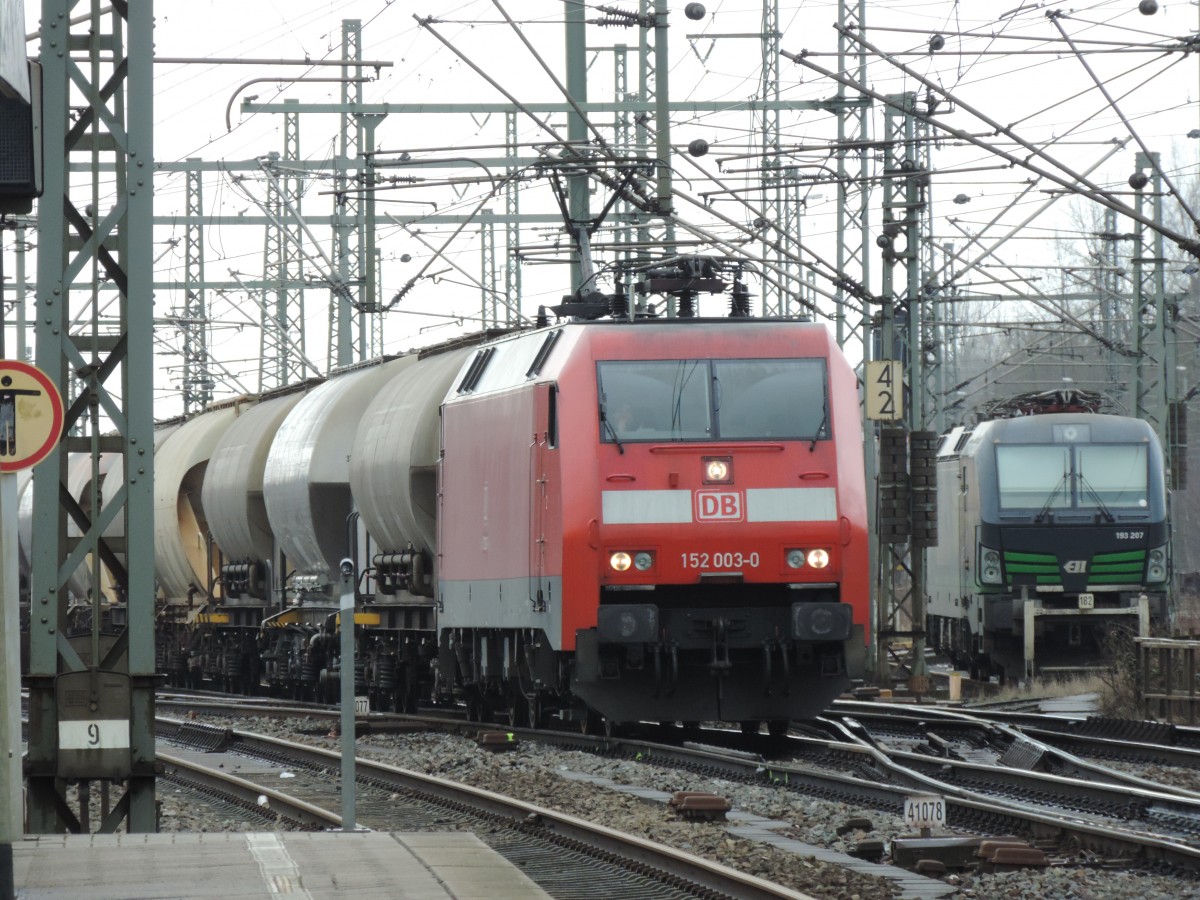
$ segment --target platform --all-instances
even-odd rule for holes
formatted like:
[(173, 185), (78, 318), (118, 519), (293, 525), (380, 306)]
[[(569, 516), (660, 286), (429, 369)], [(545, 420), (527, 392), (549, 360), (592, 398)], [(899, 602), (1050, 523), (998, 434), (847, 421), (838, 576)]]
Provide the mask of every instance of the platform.
[(493, 899), (549, 897), (531, 879), (470, 833), (296, 832), (220, 833), (187, 833), (30, 836), (14, 846), (15, 887), (18, 900), (234, 900), (272, 898), (283, 895), (300, 900), (330, 898), (430, 900), (481, 898)]

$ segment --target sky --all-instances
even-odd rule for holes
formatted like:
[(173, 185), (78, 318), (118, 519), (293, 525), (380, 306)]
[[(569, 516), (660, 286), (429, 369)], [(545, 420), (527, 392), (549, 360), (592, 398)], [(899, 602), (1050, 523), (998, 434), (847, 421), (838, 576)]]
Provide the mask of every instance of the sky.
[[(1178, 52), (1181, 40), (1196, 36), (1200, 9), (1195, 3), (1105, 0), (1068, 6), (1012, 0), (897, 0), (867, 4), (868, 87), (880, 96), (915, 91), (950, 129), (931, 150), (934, 243), (962, 248), (978, 236), (986, 246), (1059, 197), (960, 283), (981, 296), (979, 315), (998, 316), (1018, 288), (1059, 289), (1063, 275), (1048, 270), (1067, 244), (1078, 250), (1095, 210), (1066, 196), (1057, 182), (1021, 166), (1025, 161), (1067, 179), (1082, 171), (1126, 201), (1140, 146), (1160, 154), (1166, 179), (1185, 185), (1200, 168), (1200, 88), (1200, 55)], [(242, 101), (336, 103), (341, 84), (294, 80), (339, 76), (339, 67), (283, 65), (281, 61), (324, 61), (339, 58), (343, 19), (362, 22), (362, 57), (385, 62), (361, 88), (365, 104), (468, 104), (560, 101), (564, 70), (564, 9), (575, 0), (464, 0), (454, 3), (401, 0), (160, 2), (156, 5), (155, 56), (169, 58), (269, 60), (275, 63), (159, 62), (155, 68), (155, 158), (161, 163), (226, 161), (230, 170), (203, 176), (204, 207), (210, 216), (256, 216), (267, 192), (263, 173), (242, 165), (284, 148), (281, 114), (243, 109)], [(480, 228), (443, 219), (481, 209), (503, 214), (504, 198), (492, 194), (506, 126), (502, 114), (390, 112), (377, 120), (373, 149), (385, 160), (410, 155), (401, 173), (427, 182), (379, 191), (382, 300), (414, 282), (383, 320), (383, 350), (391, 353), (441, 340), (476, 326), (482, 303)], [(670, 100), (718, 107), (674, 112), (670, 122), (677, 210), (688, 238), (707, 236), (684, 252), (760, 251), (752, 236), (760, 217), (761, 119), (739, 106), (761, 95), (763, 4), (746, 0), (711, 0), (700, 19), (687, 18), (682, 0), (669, 0), (669, 87)], [(811, 269), (818, 317), (828, 316), (840, 189), (831, 179), (837, 120), (825, 110), (781, 112), (778, 161), (798, 172), (802, 258)], [(837, 4), (778, 0), (779, 48), (813, 67), (779, 59), (780, 99), (815, 102), (836, 96), (837, 45)], [(248, 292), (228, 286), (208, 293), (212, 325), (210, 352), (222, 366), (217, 393), (229, 396), (256, 385), (257, 331)], [(263, 229), (220, 223), (206, 229), (205, 272), (210, 282), (260, 278), (263, 270)], [(612, 100), (618, 44), (630, 47), (629, 89), (636, 90), (638, 27), (589, 25), (587, 32), (589, 100)], [(550, 181), (532, 175), (520, 183), (521, 212), (545, 212), (547, 222), (521, 231), (520, 244), (543, 261), (564, 244)], [(156, 230), (157, 309), (179, 310), (184, 269), (182, 221)], [(570, 286), (562, 252), (555, 262), (523, 266), (522, 314), (559, 302)], [(337, 155), (338, 117), (316, 112), (300, 116), (301, 157), (314, 163)], [(326, 365), (329, 290), (316, 287), (305, 292), (306, 352), (319, 368)], [(566, 131), (563, 113), (518, 116), (517, 142), (543, 145)], [(155, 388), (166, 411), (177, 394), (179, 336), (164, 326), (160, 340), (164, 375)], [(183, 218), (185, 175), (161, 171), (156, 179), (156, 216)], [(333, 204), (328, 176), (304, 179), (304, 213), (327, 216)], [(329, 229), (313, 226), (305, 272), (320, 273), (329, 244)], [(881, 154), (871, 154), (873, 239), (879, 236)], [(879, 291), (882, 265), (872, 245), (869, 289)], [(36, 30), (41, 5), (25, 0), (30, 31)], [(872, 138), (882, 135), (881, 103), (871, 113)], [(706, 156), (691, 156), (686, 149), (696, 139), (709, 143)], [(611, 141), (612, 115), (593, 119)], [(608, 200), (599, 189), (590, 198), (593, 212)], [(600, 4), (588, 3), (586, 17), (601, 18)], [(970, 248), (956, 266), (961, 269), (979, 254)], [(608, 4), (635, 12), (635, 3)]]

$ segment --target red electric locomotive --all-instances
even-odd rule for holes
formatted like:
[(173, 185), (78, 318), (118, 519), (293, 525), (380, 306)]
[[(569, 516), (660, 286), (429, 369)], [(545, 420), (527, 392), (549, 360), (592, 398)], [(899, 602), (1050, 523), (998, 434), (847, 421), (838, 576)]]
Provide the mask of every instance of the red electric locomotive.
[(515, 720), (556, 710), (587, 723), (644, 720), (766, 722), (774, 729), (818, 713), (863, 670), (868, 616), (868, 547), (862, 434), (855, 374), (823, 325), (793, 321), (682, 318), (666, 320), (576, 322), (502, 338), (474, 349), (443, 401), (435, 566), (439, 681), (465, 690), (481, 713), (503, 709)]
[[(634, 721), (727, 721), (776, 730), (820, 712), (864, 668), (868, 617), (868, 551), (862, 434), (855, 375), (824, 326), (799, 321), (752, 319), (735, 263), (730, 318), (696, 318), (691, 289), (726, 290), (716, 261), (686, 260), (645, 274), (643, 293), (667, 294), (680, 315), (659, 319), (647, 308), (630, 310), (621, 289), (601, 301), (571, 298), (560, 324), (515, 332), (479, 334), (343, 372), (295, 397), (265, 398), (201, 416), (190, 433), (212, 435), (206, 442), (163, 442), (186, 456), (158, 467), (169, 474), (162, 526), (181, 531), (180, 541), (161, 542), (163, 590), (178, 593), (177, 608), (192, 610), (192, 594), (216, 587), (207, 560), (221, 560), (219, 616), (186, 640), (209, 660), (208, 677), (230, 681), (256, 644), (267, 689), (307, 697), (334, 697), (342, 671), (336, 634), (342, 560), (351, 562), (362, 619), (356, 638), (356, 687), (382, 708), (414, 708), (422, 699), (466, 703), (474, 717), (537, 722), (552, 713), (590, 727)], [(210, 532), (219, 544), (190, 562), (171, 548), (201, 547)], [(204, 474), (203, 506), (194, 506), (196, 473)]]

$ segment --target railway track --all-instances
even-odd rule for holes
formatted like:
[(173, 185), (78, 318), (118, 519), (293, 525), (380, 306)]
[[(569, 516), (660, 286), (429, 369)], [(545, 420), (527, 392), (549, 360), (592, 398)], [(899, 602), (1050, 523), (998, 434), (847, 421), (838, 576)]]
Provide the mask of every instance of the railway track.
[[(1016, 733), (1007, 747), (990, 745), (985, 736), (998, 727), (962, 716), (922, 716), (909, 708), (884, 728), (888, 716), (866, 704), (854, 710), (862, 720), (875, 715), (877, 734), (861, 722), (837, 725), (831, 718), (824, 727), (837, 734), (794, 734), (782, 745), (761, 735), (750, 743), (738, 732), (712, 729), (685, 735), (681, 729), (649, 727), (638, 737), (615, 738), (568, 733), (510, 729), (518, 739), (683, 769), (702, 777), (716, 777), (753, 784), (770, 784), (780, 789), (867, 807), (898, 818), (906, 799), (916, 793), (945, 796), (948, 827), (963, 835), (1018, 835), (1047, 850), (1052, 859), (1084, 851), (1120, 865), (1159, 864), (1200, 872), (1200, 802), (1193, 793), (1164, 787), (1097, 766), (1056, 756), (1054, 751)], [(426, 723), (463, 734), (477, 731), (480, 725), (444, 720)], [(1056, 772), (1035, 771), (1033, 757), (1039, 765), (1057, 757)], [(931, 718), (948, 737), (929, 742)], [(901, 736), (892, 747), (884, 737), (888, 729)], [(1020, 766), (1020, 753), (1030, 754), (1030, 765)], [(964, 759), (971, 747), (976, 758)]]
[[(360, 758), (356, 764), (359, 826), (392, 831), (472, 828), (491, 846), (518, 865), (553, 896), (569, 896), (578, 891), (582, 878), (597, 895), (657, 898), (803, 898), (803, 894), (712, 862), (565, 814), (455, 782)], [(232, 794), (243, 802), (269, 808), (297, 827), (342, 827), (341, 817), (331, 811), (340, 805), (339, 754), (324, 749), (194, 722), (160, 719), (160, 739), (209, 753), (232, 753), (277, 765), (288, 773), (288, 794), (174, 754), (160, 754), (170, 777), (199, 781)]]
[[(1084, 846), (1121, 854), (1149, 855), (1192, 868), (1200, 867), (1200, 794), (1164, 787), (1129, 775), (1071, 759), (1038, 742), (1017, 736), (992, 763), (964, 760), (950, 741), (943, 739), (930, 744), (936, 751), (917, 752), (884, 746), (881, 732), (869, 729), (856, 719), (841, 723), (847, 737), (875, 746), (900, 778), (913, 779), (914, 789), (924, 784), (929, 790), (964, 799), (983, 799), (999, 808), (1028, 814), (1028, 823), (1046, 823), (1045, 817), (1059, 821), (1063, 834)], [(1059, 771), (1038, 771), (1043, 764)]]
[[(1155, 722), (1094, 717), (1069, 717), (991, 711), (942, 709), (934, 707), (906, 707), (843, 701), (834, 705), (827, 718), (851, 717), (861, 722), (890, 722), (891, 738), (937, 752), (951, 749), (969, 759), (1000, 759), (1014, 743), (1031, 740), (1043, 746), (1040, 762), (1046, 766), (1083, 772), (1091, 768), (1107, 779), (1114, 778), (1113, 770), (1088, 766), (1086, 760), (1122, 760), (1136, 763), (1196, 770), (1200, 781), (1200, 729)], [(1194, 794), (1191, 789), (1179, 789), (1180, 794)], [(1173, 790), (1160, 784), (1159, 789)]]

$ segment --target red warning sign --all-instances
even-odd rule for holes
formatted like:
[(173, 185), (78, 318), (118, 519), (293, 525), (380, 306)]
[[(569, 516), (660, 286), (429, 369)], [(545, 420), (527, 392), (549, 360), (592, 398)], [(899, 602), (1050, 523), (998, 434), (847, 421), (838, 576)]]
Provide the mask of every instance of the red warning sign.
[(44, 372), (24, 362), (12, 360), (0, 360), (0, 472), (12, 472), (34, 466), (49, 454), (61, 437), (64, 418), (64, 409), (61, 397), (54, 383)]

